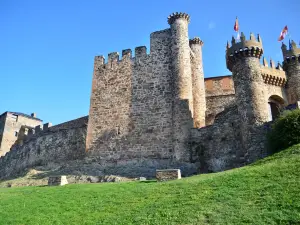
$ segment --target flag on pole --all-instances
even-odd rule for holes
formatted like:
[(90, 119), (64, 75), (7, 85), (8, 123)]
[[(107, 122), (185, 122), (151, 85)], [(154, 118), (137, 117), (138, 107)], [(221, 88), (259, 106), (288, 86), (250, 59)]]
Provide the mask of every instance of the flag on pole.
[(281, 32), (279, 37), (278, 40), (278, 41), (282, 41), (285, 37), (288, 32), (288, 28), (286, 25)]
[(237, 16), (235, 22), (234, 27), (234, 29), (237, 33), (239, 30), (238, 17), (237, 19)]
[(234, 29), (237, 33), (237, 40), (239, 40), (240, 39), (239, 28), (238, 18), (236, 16), (235, 24), (234, 25)]
[(293, 48), (291, 41), (289, 39), (289, 50), (292, 50)]

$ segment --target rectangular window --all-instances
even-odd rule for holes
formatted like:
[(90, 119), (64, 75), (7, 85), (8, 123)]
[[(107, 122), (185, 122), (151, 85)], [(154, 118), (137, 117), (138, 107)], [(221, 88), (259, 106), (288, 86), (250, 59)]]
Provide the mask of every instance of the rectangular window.
[(11, 115), (8, 117), (12, 119), (12, 120), (17, 122), (18, 120), (18, 115)]
[(18, 137), (18, 133), (19, 132), (15, 131), (15, 137)]

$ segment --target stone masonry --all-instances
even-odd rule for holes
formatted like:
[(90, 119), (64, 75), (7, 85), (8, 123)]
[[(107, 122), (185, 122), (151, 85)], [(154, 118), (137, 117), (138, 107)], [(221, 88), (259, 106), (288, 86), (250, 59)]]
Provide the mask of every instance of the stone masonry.
[(32, 113), (30, 116), (22, 113), (10, 112), (6, 112), (1, 115), (0, 116), (0, 157), (6, 154), (10, 149), (17, 139), (20, 134), (20, 130), (22, 126), (25, 126), (29, 128), (33, 128), (37, 126), (42, 124), (42, 120), (36, 118), (36, 114)]
[[(183, 13), (171, 15), (168, 20), (171, 28), (152, 33), (150, 37), (150, 54), (147, 54), (146, 47), (137, 47), (133, 58), (130, 50), (123, 50), (121, 61), (118, 53), (110, 53), (106, 64), (103, 56), (97, 56), (95, 60), (87, 141), (87, 153), (91, 155), (99, 155), (109, 161), (152, 158), (153, 159), (164, 159), (170, 161), (176, 161), (189, 162), (190, 155), (188, 141), (194, 122), (199, 127), (205, 125), (205, 111), (204, 78), (202, 66), (202, 54), (201, 50), (202, 42), (199, 38), (189, 41), (188, 30), (189, 16)], [(197, 121), (193, 121), (193, 115), (197, 116)], [(193, 78), (196, 84), (193, 90)]]
[(164, 170), (156, 170), (156, 177), (157, 181), (165, 181), (172, 180), (181, 179), (181, 173), (180, 169), (166, 169)]
[(78, 119), (70, 121), (54, 126), (49, 126), (49, 124), (44, 124), (44, 126), (38, 126), (29, 130), (27, 135), (23, 136), (19, 143), (14, 144), (10, 150), (5, 156), (0, 158), (0, 179), (6, 178), (23, 171), (27, 168), (37, 166), (46, 165), (49, 163), (64, 163), (68, 161), (85, 158), (85, 142), (88, 117), (83, 117)]
[(51, 123), (42, 125), (41, 120), (21, 114), (7, 112), (0, 116), (0, 156), (5, 154), (0, 160), (0, 177), (8, 177), (16, 171), (21, 171), (36, 165), (73, 160), (84, 160), (100, 166), (94, 170), (116, 175), (154, 177), (157, 171), (178, 168), (184, 176), (195, 174), (201, 172), (215, 172), (243, 166), (267, 155), (266, 144), (266, 137), (271, 121), (279, 115), (282, 109), (290, 108), (300, 101), (300, 49), (293, 40), (289, 48), (282, 43), (283, 62), (276, 65), (272, 59), (269, 63), (263, 56), (264, 51), (261, 36), (250, 33), (249, 39), (242, 33), (239, 42), (232, 37), (231, 44), (227, 43), (225, 55), (227, 67), (232, 75), (204, 78), (202, 55), (203, 41), (197, 37), (189, 39), (188, 28), (191, 17), (185, 13), (173, 13), (168, 18), (169, 28), (151, 33), (149, 50), (144, 46), (136, 47), (133, 54), (131, 49), (122, 50), (121, 57), (118, 52), (109, 53), (106, 61), (104, 56), (95, 56), (91, 93), (89, 116), (51, 127)]

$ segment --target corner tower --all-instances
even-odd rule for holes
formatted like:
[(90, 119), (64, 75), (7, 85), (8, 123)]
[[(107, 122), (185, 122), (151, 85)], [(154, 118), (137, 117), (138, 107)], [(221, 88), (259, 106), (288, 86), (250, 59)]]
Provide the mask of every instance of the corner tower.
[(170, 26), (171, 36), (171, 51), (172, 69), (173, 91), (173, 108), (172, 112), (173, 134), (173, 144), (174, 156), (176, 160), (189, 160), (189, 149), (188, 140), (190, 136), (190, 130), (193, 126), (192, 116), (193, 112), (193, 96), (192, 89), (191, 58), (191, 52), (189, 44), (188, 31), (188, 25), (191, 17), (185, 13), (179, 13), (177, 12), (172, 14), (168, 18), (168, 22)]
[(236, 103), (241, 125), (241, 134), (243, 149), (247, 162), (251, 162), (260, 157), (261, 152), (263, 148), (263, 144), (257, 144), (262, 142), (259, 126), (268, 120), (269, 110), (268, 112), (267, 91), (265, 88), (264, 82), (261, 71), (260, 60), (263, 53), (263, 47), (261, 39), (258, 34), (257, 40), (251, 32), (250, 39), (246, 40), (245, 35), (241, 32), (241, 41), (237, 43), (233, 37), (232, 40), (232, 46), (230, 47), (229, 43), (227, 44), (226, 59), (227, 68), (232, 72), (235, 90)]
[(199, 37), (195, 37), (189, 41), (190, 46), (191, 50), (192, 78), (193, 109), (193, 113), (194, 127), (197, 128), (204, 127), (205, 125), (206, 102), (205, 91), (204, 74), (203, 69), (202, 54), (202, 50), (203, 42)]
[(292, 41), (288, 50), (287, 47), (283, 42), (281, 48), (282, 50), (284, 62), (283, 60), (283, 69), (286, 73), (287, 77), (287, 92), (288, 100), (289, 104), (293, 104), (298, 101), (300, 100), (300, 47), (299, 49), (294, 41)]

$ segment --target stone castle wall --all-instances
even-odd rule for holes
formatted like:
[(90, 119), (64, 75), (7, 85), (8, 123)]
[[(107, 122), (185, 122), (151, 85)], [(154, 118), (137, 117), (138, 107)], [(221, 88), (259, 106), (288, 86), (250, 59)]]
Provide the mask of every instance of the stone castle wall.
[[(90, 155), (99, 155), (105, 157), (108, 161), (113, 160), (137, 158), (169, 158), (172, 153), (172, 100), (170, 42), (170, 29), (151, 34), (150, 50), (150, 54), (147, 54), (146, 47), (139, 47), (135, 49), (135, 57), (132, 58), (130, 50), (123, 51), (123, 55), (120, 61), (116, 53), (110, 55), (106, 64), (102, 60), (99, 64), (96, 57), (91, 100), (89, 127), (87, 141), (87, 150)], [(117, 57), (112, 58), (113, 55)]]
[(242, 150), (241, 134), (239, 124), (239, 119), (236, 106), (231, 106), (233, 107), (228, 107), (225, 111), (221, 112), (216, 118), (213, 125), (207, 126), (203, 128), (199, 129), (192, 129), (191, 142), (191, 148), (193, 155), (193, 161), (200, 162), (200, 170), (202, 173), (211, 172), (217, 172), (236, 167), (236, 166), (241, 164), (243, 153), (239, 151)]
[[(192, 160), (200, 164), (199, 168), (201, 173), (213, 172), (217, 172), (243, 166), (249, 163), (247, 150), (243, 146), (243, 136), (240, 118), (238, 113), (238, 109), (236, 105), (233, 105), (228, 107), (222, 112), (217, 115), (214, 124), (200, 129), (192, 129), (191, 142)], [(252, 141), (252, 146), (261, 148), (255, 154), (256, 159), (262, 158), (267, 155), (267, 151), (262, 151), (265, 139), (264, 138), (269, 128), (269, 124), (265, 123), (255, 128), (258, 135)]]
[(85, 141), (88, 117), (84, 117), (55, 126), (42, 130), (29, 137), (25, 138), (23, 145), (14, 145), (11, 150), (4, 156), (0, 158), (0, 178), (2, 179), (8, 177), (26, 169), (26, 168), (40, 165), (44, 165), (50, 162), (62, 162), (70, 160), (79, 159), (83, 158), (85, 155)]
[(206, 102), (206, 125), (210, 125), (214, 123), (214, 120), (217, 114), (221, 112), (227, 107), (234, 104), (235, 102), (235, 95), (234, 84), (232, 78), (232, 76), (221, 76), (219, 77), (215, 77), (205, 78)]

